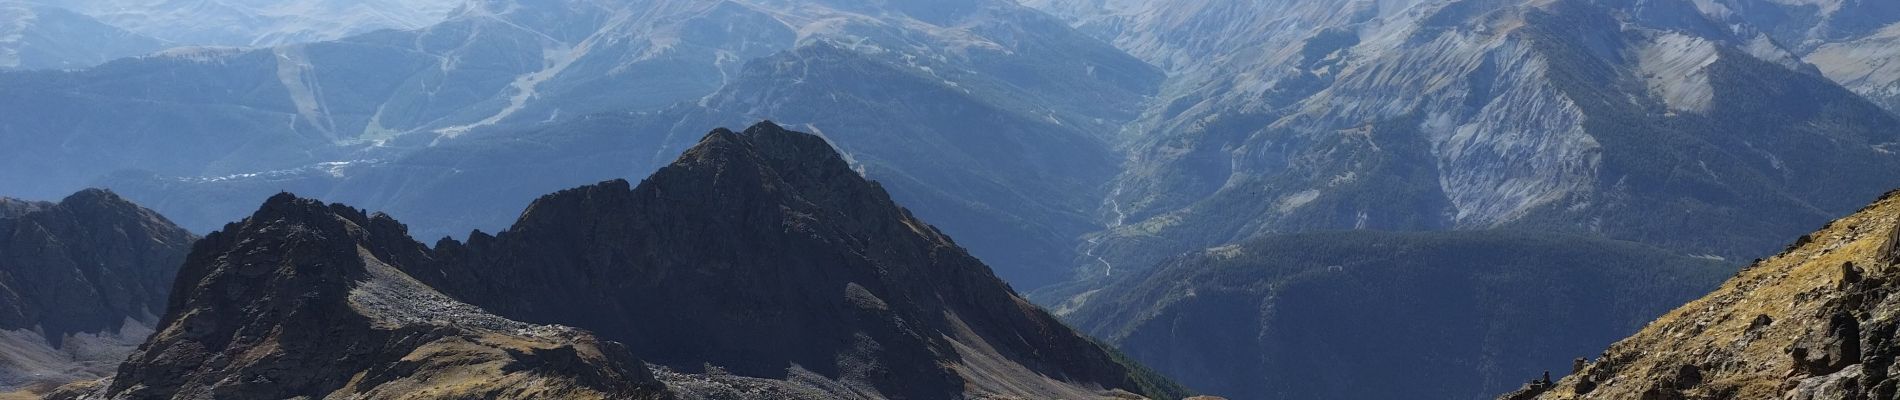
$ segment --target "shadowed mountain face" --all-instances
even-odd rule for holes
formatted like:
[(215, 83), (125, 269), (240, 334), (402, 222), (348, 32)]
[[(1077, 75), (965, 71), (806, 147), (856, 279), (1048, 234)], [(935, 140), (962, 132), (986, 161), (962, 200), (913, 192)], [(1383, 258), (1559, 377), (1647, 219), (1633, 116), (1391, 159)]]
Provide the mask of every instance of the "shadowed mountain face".
[(1900, 358), (1894, 339), (1900, 327), (1900, 296), (1895, 296), (1900, 262), (1900, 195), (1891, 193), (1856, 213), (1833, 222), (1819, 230), (1800, 237), (1780, 254), (1751, 265), (1712, 292), (1658, 318), (1637, 333), (1614, 344), (1576, 372), (1551, 385), (1538, 385), (1505, 396), (1510, 399), (1784, 399), (1797, 400), (1894, 398), (1900, 386), (1892, 368)]
[(696, 372), (709, 364), (745, 376), (784, 378), (795, 368), (810, 371), (870, 394), (909, 398), (954, 398), (967, 392), (1046, 398), (1098, 397), (1116, 389), (1159, 395), (1156, 387), (1110, 357), (1108, 352), (1019, 297), (984, 266), (940, 232), (895, 204), (879, 184), (863, 179), (820, 138), (764, 123), (740, 133), (718, 130), (636, 187), (620, 180), (559, 192), (536, 200), (510, 229), (494, 236), (476, 232), (466, 244), (449, 241), (437, 245), (440, 261), (430, 270), (411, 270), (418, 278), (494, 312), (536, 322), (580, 326), (627, 344), (639, 357), (678, 369)]
[[(127, 398), (221, 396), (280, 398), (301, 395), (387, 397), (406, 392), (445, 398), (493, 396), (503, 398), (680, 396), (684, 398), (876, 398), (953, 399), (980, 396), (1059, 398), (1179, 397), (1182, 389), (1119, 358), (1021, 298), (949, 238), (895, 204), (881, 187), (857, 174), (823, 139), (764, 123), (740, 133), (719, 129), (638, 186), (616, 180), (550, 194), (530, 205), (513, 227), (495, 236), (476, 232), (466, 244), (445, 239), (433, 250), (408, 238), (406, 228), (389, 217), (279, 194), (244, 221), (205, 238), (186, 263), (160, 332), (125, 364), (115, 379), (67, 391)], [(655, 375), (633, 357), (658, 366)]]
[(0, 198), (0, 392), (34, 384), (59, 383), (104, 375), (149, 333), (164, 309), (174, 276), (195, 236), (153, 213), (104, 190), (85, 190), (56, 203), (34, 202)]
[(524, 324), (494, 316), (440, 294), (398, 271), (393, 264), (427, 262), (428, 248), (409, 240), (403, 227), (387, 217), (281, 194), (267, 201), (257, 213), (201, 240), (184, 264), (159, 331), (106, 380), (64, 389), (53, 398), (90, 395), (106, 398), (545, 398), (664, 399), (664, 389), (647, 369), (618, 346), (571, 328)]
[(1127, 274), (1112, 285), (1085, 295), (1084, 306), (1066, 310), (1065, 318), (1121, 349), (1133, 358), (1200, 391), (1236, 399), (1451, 399), (1484, 398), (1517, 386), (1529, 371), (1565, 371), (1574, 357), (1589, 355), (1719, 280), (1730, 269), (1714, 261), (1677, 256), (1650, 246), (1565, 235), (1483, 231), (1439, 233), (1335, 232), (1272, 236), (1180, 257), (1151, 270)]

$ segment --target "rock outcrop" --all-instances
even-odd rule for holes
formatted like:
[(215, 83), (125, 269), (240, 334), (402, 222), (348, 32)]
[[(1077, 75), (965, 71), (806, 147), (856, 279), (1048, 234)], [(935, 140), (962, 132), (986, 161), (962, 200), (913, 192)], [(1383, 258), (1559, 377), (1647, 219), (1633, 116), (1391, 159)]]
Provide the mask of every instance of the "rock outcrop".
[(181, 271), (160, 330), (108, 380), (66, 388), (52, 398), (172, 399), (357, 398), (367, 399), (474, 398), (509, 399), (554, 398), (650, 399), (667, 397), (663, 385), (622, 347), (573, 328), (520, 323), (495, 316), (441, 294), (402, 273), (393, 265), (428, 262), (429, 249), (407, 237), (406, 228), (388, 217), (280, 193), (249, 218), (210, 235), (196, 245)]
[(149, 334), (163, 312), (176, 270), (197, 237), (158, 215), (105, 190), (81, 190), (57, 203), (0, 198), (0, 393), (22, 388), (33, 389), (103, 376)]
[(1900, 324), (1900, 268), (1896, 268), (1895, 242), (1900, 242), (1900, 196), (1891, 193), (1874, 204), (1802, 238), (1783, 253), (1750, 266), (1714, 292), (1659, 318), (1639, 333), (1610, 347), (1603, 355), (1537, 398), (1552, 399), (1889, 399), (1896, 395), (1895, 361), (1900, 355), (1894, 336)]

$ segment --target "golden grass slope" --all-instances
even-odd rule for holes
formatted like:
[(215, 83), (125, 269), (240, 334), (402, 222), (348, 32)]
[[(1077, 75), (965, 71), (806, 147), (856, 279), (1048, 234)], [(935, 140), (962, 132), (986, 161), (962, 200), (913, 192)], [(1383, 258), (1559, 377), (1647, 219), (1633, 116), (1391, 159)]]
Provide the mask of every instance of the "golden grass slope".
[(1866, 398), (1878, 395), (1890, 396), (1895, 384), (1886, 371), (1897, 353), (1892, 339), (1896, 321), (1900, 321), (1900, 296), (1893, 295), (1900, 284), (1900, 269), (1895, 266), (1896, 219), (1900, 217), (1900, 195), (1896, 192), (1799, 240), (1785, 252), (1748, 267), (1712, 293), (1664, 315), (1633, 336), (1612, 345), (1605, 354), (1559, 382), (1538, 399), (1775, 399)]

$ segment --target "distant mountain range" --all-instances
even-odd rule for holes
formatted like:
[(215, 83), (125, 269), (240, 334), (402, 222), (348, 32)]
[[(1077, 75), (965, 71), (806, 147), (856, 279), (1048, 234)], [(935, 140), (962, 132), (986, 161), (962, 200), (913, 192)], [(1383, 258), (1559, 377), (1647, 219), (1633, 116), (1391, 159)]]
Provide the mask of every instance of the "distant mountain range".
[(177, 45), (186, 46), (262, 47), (332, 40), (383, 29), (413, 29), (425, 27), (444, 20), (467, 0), (28, 0), (63, 8), (94, 17), (106, 24)]
[(34, 3), (17, 1), (0, 1), (0, 70), (45, 69), (75, 69), (95, 66), (111, 60), (156, 52), (166, 47), (165, 42), (103, 23), (91, 17), (68, 10)]
[[(1111, 2), (1030, 2), (1075, 24), (1003, 1), (763, 4), (683, 0), (629, 4), (477, 2), (432, 27), (249, 51), (183, 50), (86, 71), (0, 75), (0, 84), (28, 118), (0, 130), (18, 149), (10, 168), (48, 172), (0, 178), (31, 196), (95, 183), (115, 187), (202, 230), (238, 216), (231, 210), (288, 186), (404, 215), (426, 236), (459, 236), (473, 228), (496, 229), (500, 212), (554, 188), (646, 173), (689, 144), (695, 127), (772, 118), (826, 135), (869, 175), (891, 183), (897, 196), (966, 238), (1009, 279), (1032, 287), (1153, 265), (1166, 257), (1272, 233), (1335, 229), (1523, 229), (1567, 232), (1654, 244), (1685, 254), (1748, 260), (1777, 240), (1849, 209), (1900, 180), (1841, 171), (1896, 168), (1894, 119), (1867, 85), (1829, 81), (1851, 62), (1810, 56), (1828, 44), (1872, 40), (1890, 20), (1845, 16), (1884, 6), (1843, 3), (1825, 15), (1776, 20), (1766, 8), (1594, 1), (1192, 2), (1172, 6)], [(638, 129), (586, 129), (604, 118)], [(62, 110), (114, 110), (110, 119)], [(490, 169), (532, 159), (556, 164)], [(1796, 30), (1817, 38), (1785, 46)], [(1839, 56), (1872, 65), (1877, 56)]]
[[(799, 392), (940, 395), (955, 386), (1016, 393), (1166, 392), (1107, 352), (1051, 362), (1024, 348), (1089, 349), (1013, 293), (1019, 288), (1081, 327), (1195, 387), (1241, 398), (1390, 397), (1403, 391), (1482, 398), (1515, 385), (1531, 370), (1558, 369), (1716, 283), (1718, 277), (1900, 185), (1900, 73), (1893, 70), (1900, 6), (1885, 0), (933, 0), (481, 0), (464, 4), (348, 2), (105, 1), (67, 17), (0, 18), (0, 52), (146, 35), (200, 15), (220, 23), (162, 34), (253, 37), (244, 47), (181, 47), (86, 68), (32, 67), (0, 74), (0, 189), (19, 197), (50, 198), (101, 185), (166, 214), (188, 229), (210, 232), (281, 191), (385, 211), (388, 218), (287, 198), (315, 219), (410, 225), (351, 237), (400, 274), (492, 324), (401, 343), (364, 339), (397, 352), (548, 324), (575, 325), (576, 333), (471, 347), (485, 366), (528, 362), (505, 349), (589, 348), (586, 366), (640, 377), (634, 387), (574, 386), (601, 393), (699, 385)], [(684, 351), (682, 331), (651, 331), (643, 306), (687, 295), (669, 290), (745, 287), (726, 298), (772, 318), (681, 317), (670, 325), (701, 328), (746, 320), (796, 337), (691, 335), (730, 344), (716, 351)], [(725, 282), (675, 271), (761, 262), (708, 253), (740, 237), (825, 242), (798, 248), (748, 248), (804, 273)], [(726, 181), (693, 165), (713, 163), (749, 179), (799, 172), (821, 159), (825, 176), (764, 179), (766, 189), (660, 183)], [(1354, 333), (1393, 325), (1421, 332), (1410, 346), (1355, 346)], [(911, 276), (933, 286), (905, 289), (890, 274), (919, 264), (990, 273)], [(767, 119), (812, 136), (702, 132)], [(986, 382), (995, 356), (1050, 380)], [(705, 220), (693, 239), (650, 235), (688, 224), (643, 216), (669, 212)], [(874, 378), (915, 360), (942, 361), (945, 371), (905, 371), (901, 388)], [(224, 228), (264, 241), (296, 225), (261, 222)], [(120, 51), (99, 45), (36, 59), (100, 60)], [(1301, 365), (1394, 374), (1367, 385)], [(786, 295), (835, 300), (845, 290), (846, 306), (776, 307)], [(851, 265), (850, 273), (815, 273), (799, 260), (816, 257)], [(605, 342), (626, 343), (635, 362), (611, 361)], [(1431, 373), (1389, 373), (1378, 361), (1401, 360)], [(694, 161), (730, 146), (747, 162)], [(350, 323), (358, 333), (402, 331), (401, 324)], [(959, 331), (979, 314), (1005, 332)], [(893, 234), (909, 247), (893, 250), (864, 244)], [(633, 292), (631, 277), (676, 285)], [(845, 320), (852, 330), (785, 328)], [(360, 373), (379, 364), (367, 359), (329, 373)], [(245, 345), (268, 346), (243, 332), (218, 332)], [(337, 312), (379, 321), (390, 315), (353, 309)], [(527, 269), (584, 278), (543, 281)], [(722, 215), (713, 206), (773, 213)], [(942, 229), (895, 229), (923, 219)], [(221, 272), (236, 265), (203, 262), (195, 268)], [(876, 224), (847, 217), (870, 209)], [(865, 351), (859, 336), (891, 351)]]
[[(1744, 260), (1763, 255), (1779, 241), (1846, 212), (1899, 183), (1900, 178), (1870, 172), (1900, 169), (1900, 131), (1892, 113), (1834, 81), (1803, 57), (1810, 50), (1900, 19), (1887, 2), (1834, 2), (1825, 13), (1793, 18), (1802, 7), (1765, 1), (1691, 2), (1588, 0), (1522, 1), (1214, 1), (1176, 3), (1033, 1), (1175, 75), (1126, 139), (1130, 160), (1097, 214), (1112, 227), (1081, 246), (1089, 256), (1075, 262), (1100, 273), (1111, 266), (1140, 269), (1166, 257), (1272, 233), (1333, 229), (1439, 230), (1504, 228), (1570, 232), (1655, 244), (1677, 252)], [(1876, 56), (1821, 64), (1881, 64)], [(1797, 30), (1818, 39), (1786, 43)]]
[[(850, 2), (815, 2), (793, 7), (764, 3), (701, 1), (618, 3), (479, 3), (443, 23), (419, 30), (378, 32), (336, 41), (253, 50), (180, 50), (83, 71), (0, 75), (5, 101), (32, 117), (0, 128), (0, 136), (19, 144), (6, 150), (9, 170), (43, 170), (41, 174), (0, 174), (0, 183), (29, 194), (97, 183), (120, 189), (200, 230), (240, 216), (235, 211), (277, 190), (294, 189), (401, 214), (427, 236), (465, 235), (470, 228), (497, 229), (507, 221), (497, 217), (554, 188), (648, 173), (691, 144), (700, 126), (744, 123), (768, 117), (826, 135), (870, 176), (889, 182), (900, 198), (969, 240), (1010, 279), (1041, 286), (1068, 277), (1069, 241), (1098, 227), (1083, 210), (1097, 203), (1118, 159), (1104, 141), (1112, 127), (1135, 116), (1144, 97), (1164, 78), (1158, 71), (1045, 15), (1007, 2), (967, 0), (958, 2), (900, 2), (875, 6)], [(631, 119), (608, 130), (600, 119)]]

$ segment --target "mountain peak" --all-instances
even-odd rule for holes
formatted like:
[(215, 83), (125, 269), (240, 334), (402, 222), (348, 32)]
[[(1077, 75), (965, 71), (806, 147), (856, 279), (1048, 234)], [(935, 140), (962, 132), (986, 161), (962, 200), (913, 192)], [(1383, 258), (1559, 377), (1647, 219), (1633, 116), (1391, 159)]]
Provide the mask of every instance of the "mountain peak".
[(177, 267), (196, 237), (154, 213), (107, 191), (92, 189), (70, 195), (59, 203), (37, 202), (0, 198), (0, 331), (38, 333), (0, 335), (0, 348), (12, 349), (0, 361), (0, 393), (19, 385), (93, 378), (104, 375), (138, 343), (165, 310), (166, 298)]
[(995, 394), (1041, 398), (1111, 398), (1114, 391), (1146, 391), (1131, 368), (1018, 296), (981, 263), (936, 230), (894, 203), (882, 188), (854, 172), (823, 138), (766, 122), (739, 132), (715, 129), (673, 163), (632, 187), (620, 179), (558, 192), (535, 201), (514, 226), (491, 239), (438, 247), (437, 263), (411, 273), (445, 292), (505, 316), (587, 328), (624, 344), (650, 362), (692, 374), (710, 366), (741, 376), (771, 379), (806, 376), (895, 398), (957, 398), (970, 394)]
[(109, 189), (97, 188), (87, 188), (74, 193), (61, 200), (61, 204), (102, 203), (110, 203), (131, 204), (131, 203)]
[(698, 159), (716, 155), (720, 157), (741, 157), (745, 154), (755, 154), (775, 168), (812, 166), (820, 168), (837, 167), (848, 169), (848, 165), (828, 141), (816, 135), (788, 130), (768, 120), (756, 124), (739, 133), (726, 128), (718, 128), (711, 131), (697, 144), (686, 152), (689, 156), (682, 157), (681, 161)]
[(358, 398), (475, 398), (598, 397), (607, 398), (656, 398), (664, 392), (655, 378), (620, 346), (571, 328), (525, 324), (495, 316), (442, 294), (398, 270), (400, 264), (429, 262), (428, 249), (408, 238), (393, 219), (282, 192), (266, 201), (252, 217), (206, 237), (186, 259), (161, 329), (124, 364), (110, 386), (98, 388), (104, 397), (217, 397), (264, 398), (323, 397), (344, 394)]

